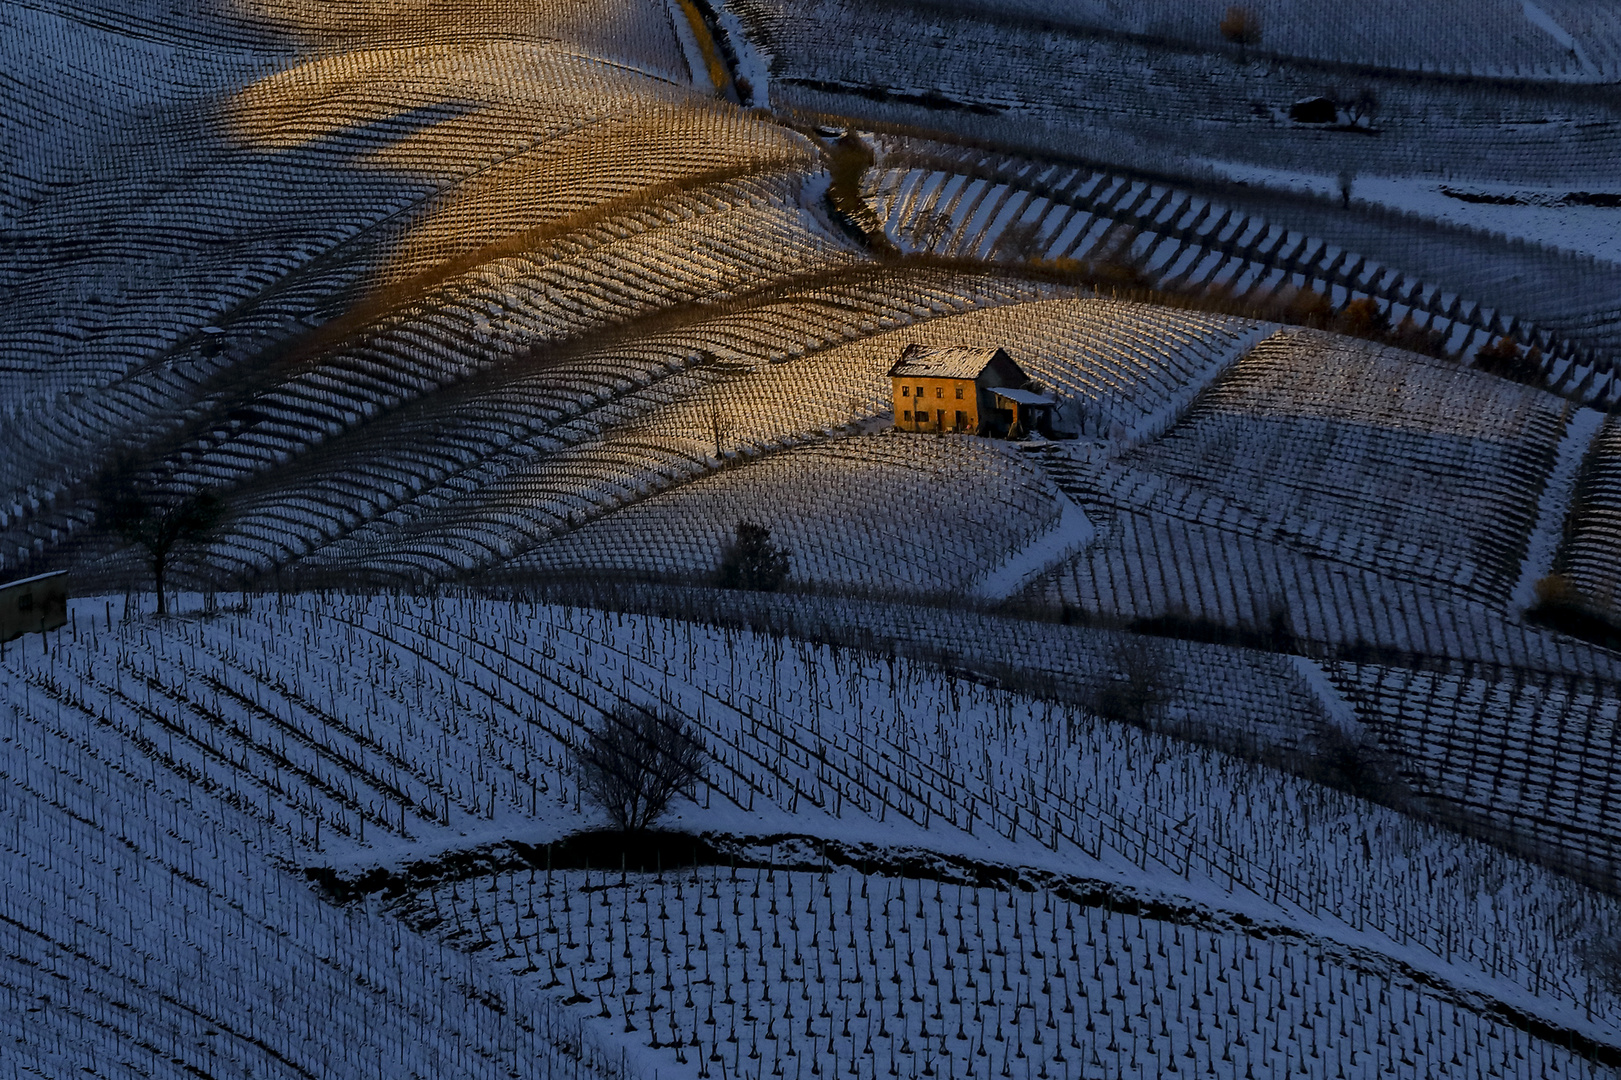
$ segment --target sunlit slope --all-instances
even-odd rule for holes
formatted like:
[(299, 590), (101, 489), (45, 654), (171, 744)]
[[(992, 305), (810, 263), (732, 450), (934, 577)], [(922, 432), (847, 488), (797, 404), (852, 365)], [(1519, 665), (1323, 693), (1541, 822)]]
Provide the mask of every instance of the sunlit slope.
[[(0, 352), (7, 526), (27, 531), (2, 547), (0, 565), (19, 563), (74, 532), (88, 517), (71, 506), (115, 447), (161, 456), (221, 441), (252, 442), (260, 420), (322, 398), (321, 384), (335, 384), (342, 406), (300, 418), (274, 465), (340, 429), (511, 356), (596, 326), (741, 286), (757, 275), (708, 246), (760, 248), (762, 269), (789, 274), (829, 238), (772, 240), (784, 228), (762, 219), (680, 229), (681, 222), (739, 202), (800, 218), (798, 186), (815, 166), (815, 146), (801, 136), (693, 92), (679, 63), (592, 50), (591, 32), (652, 43), (671, 30), (662, 3), (553, 17), (518, 11), (388, 10), (288, 5), (272, 13), (65, 9), (35, 16), (31, 41), (57, 34), (72, 57), (107, 56), (113, 84), (141, 83), (121, 122), (85, 71), (63, 72), (23, 97), (84, 123), (57, 138), (16, 136), (8, 150), (41, 176), (8, 224), (0, 290), (10, 321)], [(438, 350), (430, 314), (448, 292), (479, 308), (463, 339)], [(667, 264), (659, 239), (712, 273), (646, 283), (644, 260)], [(205, 482), (224, 486), (264, 465), (251, 449)], [(218, 28), (245, 21), (259, 27), (227, 50)], [(456, 26), (455, 39), (409, 32), (420, 22)], [(122, 38), (130, 37), (133, 68), (119, 66)], [(748, 193), (748, 178), (769, 175), (765, 188)], [(169, 79), (146, 68), (168, 59)]]
[(727, 470), (630, 507), (542, 546), (507, 569), (537, 576), (602, 573), (710, 581), (740, 520), (764, 525), (789, 553), (791, 579), (809, 585), (831, 585), (877, 591), (968, 590), (1031, 540), (1056, 524), (1064, 501), (1034, 465), (993, 442), (900, 437), (855, 438), (789, 450), (744, 469)]

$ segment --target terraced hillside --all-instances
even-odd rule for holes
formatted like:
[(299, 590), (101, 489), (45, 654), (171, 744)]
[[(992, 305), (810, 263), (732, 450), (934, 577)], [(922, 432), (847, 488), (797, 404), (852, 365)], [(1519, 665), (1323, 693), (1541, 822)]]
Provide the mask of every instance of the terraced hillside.
[[(1613, 1073), (1620, 1005), (1571, 946), (1621, 930), (1615, 900), (1375, 805), (1128, 727), (872, 655), (659, 619), (505, 603), (330, 596), (190, 602), (183, 617), (160, 619), (111, 601), (77, 601), (62, 638), (8, 649), (0, 675), (9, 720), (6, 983), (37, 1012), (7, 1011), (12, 1059), (44, 1073), (85, 1065), (123, 1076), (166, 1061), (274, 1075), (364, 1075), (379, 1051), (405, 1069), (421, 1054), (466, 1074), (538, 1074), (585, 1053), (590, 1068), (759, 1074), (823, 1053), (866, 1076), (889, 1066), (981, 1073), (1020, 1053), (1051, 1070), (1105, 1060), (1228, 1072), (1294, 1068), (1471, 1076), (1601, 1076)], [(583, 725), (625, 701), (694, 717), (714, 762), (676, 822), (704, 838), (656, 871), (559, 842), (596, 819), (580, 809), (567, 754)], [(373, 1024), (327, 1042), (287, 1019), (305, 1005), (325, 1016), (425, 1017), (411, 1038)], [(194, 953), (233, 958), (295, 910), (300, 937), (265, 943), (251, 986)], [(448, 977), (419, 982), (420, 964)]]
[[(0, 581), (65, 569), (74, 595), (66, 627), (0, 644), (0, 1061), (22, 1076), (835, 1076), (1614, 1077), (1621, 1068), (1621, 802), (1617, 801), (1613, 403), (1621, 274), (1604, 260), (1439, 219), (1273, 181), (1353, 165), (1451, 185), (1509, 216), (1533, 189), (1606, 213), (1615, 135), (1604, 5), (1486, 3), (1456, 38), (1402, 49), (1450, 4), (1395, 5), (1355, 47), (1333, 36), (1349, 8), (1258, 4), (1269, 30), (1242, 49), (1213, 36), (1209, 4), (1015, 3), (357, 0), (18, 0), (0, 5), (8, 123), (0, 126)], [(1005, 349), (1053, 405), (1051, 430), (1019, 441), (895, 431), (890, 367), (911, 343)], [(615, 834), (580, 766), (591, 733), (635, 708), (690, 727), (708, 760), (659, 832)], [(766, 525), (789, 559), (779, 591), (718, 589), (713, 572), (741, 521)], [(1297, 96), (1378, 103), (1310, 125), (1287, 114)], [(176, 608), (153, 603), (158, 548)]]

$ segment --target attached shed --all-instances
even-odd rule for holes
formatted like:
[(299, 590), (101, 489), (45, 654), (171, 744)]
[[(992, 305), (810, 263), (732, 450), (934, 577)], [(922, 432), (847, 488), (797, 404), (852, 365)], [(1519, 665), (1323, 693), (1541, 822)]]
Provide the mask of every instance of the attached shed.
[(1036, 391), (1030, 379), (1003, 348), (977, 348), (912, 344), (907, 346), (891, 370), (895, 427), (905, 431), (939, 433), (952, 431), (1004, 437), (1049, 428), (1053, 399)]
[(64, 625), (67, 620), (67, 573), (59, 571), (0, 585), (0, 641), (9, 641), (30, 632), (45, 632)]

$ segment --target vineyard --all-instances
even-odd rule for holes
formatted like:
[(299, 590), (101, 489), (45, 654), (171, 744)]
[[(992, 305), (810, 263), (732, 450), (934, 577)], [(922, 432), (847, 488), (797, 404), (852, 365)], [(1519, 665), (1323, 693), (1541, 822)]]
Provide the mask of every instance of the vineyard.
[[(1609, 0), (1125, 4), (1119, 0), (566, 0), (0, 0), (0, 166), (0, 878), (0, 1074), (34, 1077), (1147, 1080), (1168, 1075), (1553, 1079), (1621, 1077), (1620, 465), (1621, 270), (1605, 259), (1620, 136), (1612, 101), (1621, 26)], [(1007, 352), (967, 390), (1014, 438), (896, 431), (894, 365), (910, 345)]]
[[(1570, 943), (1610, 932), (1619, 916), (1612, 899), (1359, 799), (1273, 775), (1257, 799), (1255, 765), (880, 656), (665, 620), (493, 602), (314, 596), (193, 599), (185, 616), (162, 621), (115, 601), (79, 601), (59, 642), (9, 647), (4, 663), (12, 859), (8, 933), (30, 937), (5, 963), (14, 996), (46, 1002), (21, 1031), (40, 1062), (149, 1054), (291, 1063), (312, 1052), (279, 1005), (185, 979), (212, 939), (230, 956), (277, 917), (297, 917), (300, 937), (268, 950), (263, 981), (305, 976), (304, 947), (321, 948), (325, 970), (363, 969), (365, 991), (429, 1016), (464, 1068), (531, 1067), (545, 1056), (632, 1054), (642, 1068), (760, 1074), (796, 1057), (837, 1053), (845, 1069), (1000, 1070), (1002, 1057), (1082, 1073), (1091, 1061), (1310, 1066), (1384, 1070), (1406, 1058), (1421, 1075), (1605, 1075), (1621, 1003), (1595, 981)], [(591, 822), (564, 761), (580, 726), (625, 700), (694, 716), (714, 757), (706, 781), (676, 820), (733, 854), (656, 873), (546, 865), (546, 845)], [(416, 869), (364, 906), (332, 909), (289, 870), (330, 867), (339, 878), (372, 865)], [(376, 1029), (336, 1043), (325, 1076), (353, 1070), (365, 1045), (407, 1057), (428, 1044)], [(142, 1015), (181, 994), (221, 1042), (146, 1029)], [(492, 1017), (522, 1000), (532, 1021), (520, 1047), (485, 1048)], [(436, 1004), (398, 975), (417, 954), (463, 1004)], [(155, 906), (157, 882), (197, 899), (157, 911), (105, 881), (126, 871)], [(361, 1015), (354, 982), (302, 1000), (329, 1016)], [(41, 994), (53, 972), (92, 963), (90, 988)], [(436, 851), (484, 844), (489, 854), (470, 863), (437, 861)], [(78, 904), (101, 906), (94, 934), (69, 930)]]

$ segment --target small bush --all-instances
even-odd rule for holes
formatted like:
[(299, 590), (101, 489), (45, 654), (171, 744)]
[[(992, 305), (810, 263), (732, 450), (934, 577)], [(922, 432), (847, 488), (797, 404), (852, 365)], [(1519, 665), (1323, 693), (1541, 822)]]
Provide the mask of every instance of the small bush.
[(1343, 333), (1364, 338), (1381, 336), (1389, 330), (1388, 318), (1375, 301), (1369, 298), (1360, 298), (1349, 301), (1335, 318), (1335, 329)]
[(1476, 366), (1495, 375), (1518, 382), (1534, 385), (1540, 384), (1542, 373), (1542, 354), (1535, 346), (1527, 353), (1510, 337), (1500, 337), (1477, 352), (1475, 360)]
[(1121, 638), (1111, 654), (1108, 669), (1083, 702), (1084, 707), (1096, 717), (1144, 727), (1150, 726), (1161, 718), (1174, 689), (1173, 669), (1160, 643), (1140, 635)]
[(1587, 944), (1584, 957), (1591, 980), (1615, 996), (1621, 997), (1621, 937), (1602, 937)]
[(677, 794), (691, 797), (704, 776), (708, 756), (698, 731), (687, 719), (671, 713), (658, 713), (636, 706), (624, 705), (607, 715), (574, 746), (576, 774), (582, 796), (605, 811), (618, 829), (625, 831), (645, 831), (661, 817)]
[(1401, 807), (1410, 799), (1407, 785), (1391, 765), (1383, 751), (1377, 746), (1330, 727), (1320, 732), (1309, 743), (1309, 754), (1302, 768), (1296, 770), (1304, 778), (1384, 805)]
[(1261, 23), (1258, 15), (1253, 9), (1240, 5), (1232, 5), (1226, 11), (1219, 25), (1220, 32), (1227, 41), (1245, 47), (1256, 45), (1261, 41)]
[(771, 542), (769, 528), (751, 522), (739, 521), (735, 528), (735, 538), (723, 553), (718, 582), (721, 587), (762, 591), (775, 591), (783, 584), (789, 572), (790, 552)]

